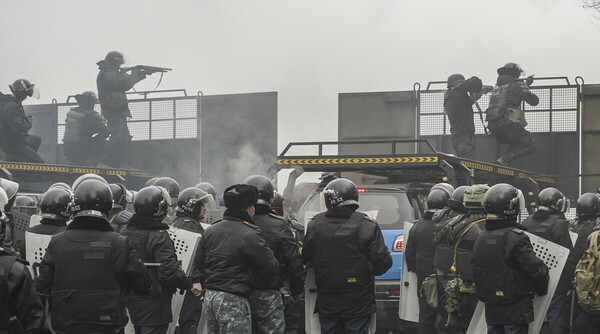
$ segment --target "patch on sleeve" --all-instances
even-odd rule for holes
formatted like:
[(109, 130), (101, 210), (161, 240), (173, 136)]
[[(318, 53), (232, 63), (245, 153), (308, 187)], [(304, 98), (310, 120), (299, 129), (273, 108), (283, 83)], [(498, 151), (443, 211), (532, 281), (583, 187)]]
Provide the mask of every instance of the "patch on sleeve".
[(242, 221), (243, 224), (250, 227), (254, 229), (258, 229), (258, 226), (255, 225), (245, 221)]
[(268, 215), (279, 220), (283, 220), (283, 221), (286, 219), (282, 217), (273, 213), (269, 213)]
[(519, 234), (523, 234), (525, 232), (522, 230), (517, 228), (513, 228), (515, 229), (512, 229), (512, 232)]

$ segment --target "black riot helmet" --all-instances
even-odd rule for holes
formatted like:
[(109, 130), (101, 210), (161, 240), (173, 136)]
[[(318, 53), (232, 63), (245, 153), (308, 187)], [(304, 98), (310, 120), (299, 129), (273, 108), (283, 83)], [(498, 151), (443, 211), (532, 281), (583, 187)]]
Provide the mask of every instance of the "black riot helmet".
[(201, 207), (206, 205), (209, 203), (211, 195), (204, 191), (195, 187), (190, 187), (183, 190), (180, 194), (178, 198), (177, 206), (176, 211), (184, 213), (194, 218), (198, 217)]
[(538, 210), (554, 212), (560, 212), (564, 213), (569, 209), (570, 205), (569, 201), (563, 194), (563, 193), (556, 189), (551, 187), (543, 189), (538, 196)]
[(162, 187), (166, 189), (171, 199), (172, 206), (177, 204), (177, 199), (179, 195), (180, 191), (180, 187), (177, 181), (172, 178), (168, 177), (162, 177), (155, 181), (153, 185)]
[(123, 54), (120, 52), (116, 51), (112, 51), (106, 54), (104, 61), (111, 66), (115, 67), (119, 67), (125, 63)]
[(128, 196), (129, 198), (129, 194), (124, 184), (118, 183), (111, 183), (113, 184), (109, 184), (113, 197), (114, 202), (113, 207), (118, 208), (124, 208), (127, 204), (129, 201)]
[(83, 182), (87, 180), (97, 180), (107, 185), (108, 187), (108, 183), (102, 176), (95, 174), (87, 173), (89, 174), (84, 174), (78, 177), (73, 183), (71, 189), (72, 187), (73, 192), (75, 192), (78, 186)]
[(93, 179), (88, 179), (79, 184), (74, 191), (73, 198), (73, 211), (74, 217), (94, 217), (106, 219), (109, 212), (112, 208), (113, 201), (111, 191), (108, 185), (99, 180)]
[(208, 193), (213, 196), (213, 198), (216, 202), (217, 197), (217, 193), (216, 190), (213, 185), (207, 182), (201, 182), (197, 184), (196, 183), (195, 187), (204, 191)]
[(50, 186), (49, 189), (54, 188), (61, 188), (66, 190), (70, 192), (72, 192), (72, 190), (71, 186), (66, 183), (62, 182), (57, 182), (59, 183), (55, 183)]
[(16, 79), (13, 83), (9, 85), (10, 90), (19, 101), (23, 101), (28, 97), (32, 97), (36, 86), (29, 81), (25, 79)]
[(2, 213), (7, 213), (11, 212), (13, 206), (17, 196), (16, 195), (19, 189), (19, 184), (13, 181), (2, 178), (0, 178), (0, 186), (5, 192), (7, 196), (8, 201), (6, 205), (2, 208)]
[(589, 219), (594, 218), (598, 216), (600, 211), (600, 199), (597, 194), (593, 193), (584, 193), (578, 198), (576, 208), (576, 214), (578, 218), (583, 219)]
[(347, 179), (343, 178), (338, 178), (328, 183), (326, 187), (324, 188), (323, 193), (326, 206), (329, 209), (336, 207), (345, 206), (355, 206), (355, 208), (358, 208), (358, 190), (355, 184), (351, 181)]
[(522, 68), (517, 64), (515, 63), (511, 62), (507, 63), (503, 66), (497, 69), (498, 76), (499, 75), (510, 75), (516, 77), (514, 78), (518, 78), (523, 72)]
[(42, 218), (46, 218), (55, 220), (66, 221), (70, 219), (71, 215), (71, 211), (72, 197), (70, 192), (65, 189), (54, 187), (46, 191), (42, 196), (40, 203), (40, 209)]
[(487, 220), (516, 219), (520, 213), (520, 209), (524, 207), (524, 198), (520, 190), (508, 184), (502, 183), (493, 186), (485, 193), (485, 207), (487, 214)]
[(154, 177), (146, 181), (144, 187), (150, 186), (155, 184), (154, 183), (160, 178), (158, 177)]
[(160, 219), (164, 218), (167, 214), (169, 206), (171, 206), (171, 199), (169, 194), (165, 188), (158, 186), (149, 186), (140, 190), (136, 195), (133, 203), (135, 214), (139, 216)]
[(451, 195), (447, 192), (440, 188), (431, 190), (427, 198), (427, 206), (428, 210), (438, 210), (443, 208), (447, 205)]
[(447, 88), (455, 88), (463, 82), (465, 81), (465, 77), (461, 74), (453, 74), (449, 76), (447, 80)]
[(35, 202), (31, 197), (24, 195), (20, 195), (16, 197), (14, 205), (15, 208), (19, 207), (21, 208), (25, 208), (36, 207), (36, 203)]
[(93, 109), (96, 103), (98, 103), (98, 99), (96, 93), (92, 91), (85, 91), (85, 92), (75, 95), (75, 99), (78, 103), (80, 107), (82, 107), (86, 109)]
[(461, 186), (456, 188), (452, 194), (452, 195), (448, 200), (448, 206), (453, 210), (457, 212), (463, 213), (467, 213), (468, 209), (464, 206), (463, 202), (466, 189), (470, 187), (468, 186)]
[(283, 216), (284, 214), (284, 209), (283, 205), (284, 199), (282, 195), (277, 191), (274, 191), (274, 195), (273, 200), (271, 204), (271, 208), (278, 214), (276, 215)]
[(269, 207), (274, 196), (274, 188), (271, 182), (267, 177), (260, 175), (254, 175), (246, 178), (243, 182), (245, 184), (255, 186), (258, 190), (258, 199), (257, 204), (268, 205)]

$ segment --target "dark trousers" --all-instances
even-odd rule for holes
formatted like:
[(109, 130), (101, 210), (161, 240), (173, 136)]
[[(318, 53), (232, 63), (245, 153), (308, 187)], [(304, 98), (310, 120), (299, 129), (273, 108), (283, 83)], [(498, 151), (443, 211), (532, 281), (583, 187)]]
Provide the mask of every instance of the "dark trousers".
[(334, 318), (320, 317), (321, 334), (368, 334), (368, 330), (370, 321), (370, 316), (364, 316), (366, 317), (354, 318)]
[(199, 323), (202, 311), (202, 307), (203, 303), (202, 297), (197, 297), (188, 291), (186, 291), (179, 316), (179, 327), (182, 334), (193, 334), (197, 332), (197, 328)]
[(437, 309), (429, 306), (424, 297), (419, 297), (418, 301), (419, 303), (419, 315), (418, 334), (435, 334), (436, 332), (435, 326), (435, 322), (437, 315)]
[(284, 304), (285, 328), (285, 334), (300, 334), (304, 333), (305, 329), (304, 320), (304, 300), (294, 302), (290, 300)]
[(166, 334), (169, 326), (170, 325), (166, 324), (165, 325), (150, 327), (137, 326), (137, 325), (134, 326), (135, 334)]
[(577, 304), (577, 300), (575, 300), (575, 311), (573, 329), (574, 334), (600, 334), (600, 316), (590, 314), (586, 312)]
[(564, 293), (562, 294), (554, 295), (554, 296), (547, 312), (547, 322), (548, 334), (565, 334), (569, 332), (568, 326), (570, 313), (570, 306), (571, 298)]
[(107, 143), (103, 159), (103, 162), (111, 166), (121, 166), (125, 164), (132, 138), (127, 125), (127, 117), (107, 118), (107, 126), (110, 136)]
[(528, 324), (518, 325), (489, 325), (488, 323), (487, 327), (488, 329), (487, 333), (490, 334), (528, 334), (529, 326)]
[(6, 161), (17, 162), (44, 163), (44, 160), (38, 155), (37, 151), (41, 143), (41, 139), (39, 136), (31, 135), (26, 135), (26, 136), (17, 141), (2, 142), (0, 146), (6, 154)]
[(64, 153), (68, 164), (78, 166), (96, 166), (102, 156), (104, 147), (106, 142), (105, 140), (96, 140), (92, 139), (81, 143), (65, 143), (63, 146)]
[(474, 128), (472, 132), (468, 132), (464, 131), (456, 133), (451, 133), (451, 142), (453, 147), (455, 151), (456, 156), (466, 158), (472, 158), (474, 149)]
[(523, 127), (515, 124), (500, 125), (496, 122), (490, 122), (488, 127), (491, 132), (497, 139), (501, 143), (508, 144), (506, 152), (502, 155), (502, 159), (506, 162), (510, 162), (527, 155), (533, 154), (536, 150), (536, 147), (533, 135)]

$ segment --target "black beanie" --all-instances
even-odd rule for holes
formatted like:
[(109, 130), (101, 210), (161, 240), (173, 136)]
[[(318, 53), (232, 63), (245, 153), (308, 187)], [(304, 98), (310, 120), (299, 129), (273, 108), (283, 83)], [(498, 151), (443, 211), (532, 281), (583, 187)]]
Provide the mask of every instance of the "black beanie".
[(224, 203), (227, 208), (234, 209), (243, 209), (254, 205), (257, 203), (258, 195), (258, 189), (254, 186), (243, 184), (237, 184), (229, 187), (225, 190), (223, 195)]

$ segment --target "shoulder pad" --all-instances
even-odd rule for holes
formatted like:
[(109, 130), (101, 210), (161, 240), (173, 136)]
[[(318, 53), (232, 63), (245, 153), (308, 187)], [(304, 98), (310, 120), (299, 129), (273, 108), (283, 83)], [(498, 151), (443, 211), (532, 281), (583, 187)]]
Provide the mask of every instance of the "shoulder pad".
[(522, 230), (517, 228), (513, 228), (511, 231), (518, 234), (522, 234), (525, 232)]
[(377, 221), (369, 217), (370, 216), (365, 215), (364, 219), (371, 222), (375, 224), (378, 224)]
[(254, 229), (258, 229), (259, 227), (255, 225), (245, 221), (242, 221), (243, 224), (250, 227)]
[(285, 218), (282, 217), (273, 213), (269, 213), (268, 215), (279, 220), (281, 220), (285, 221)]

